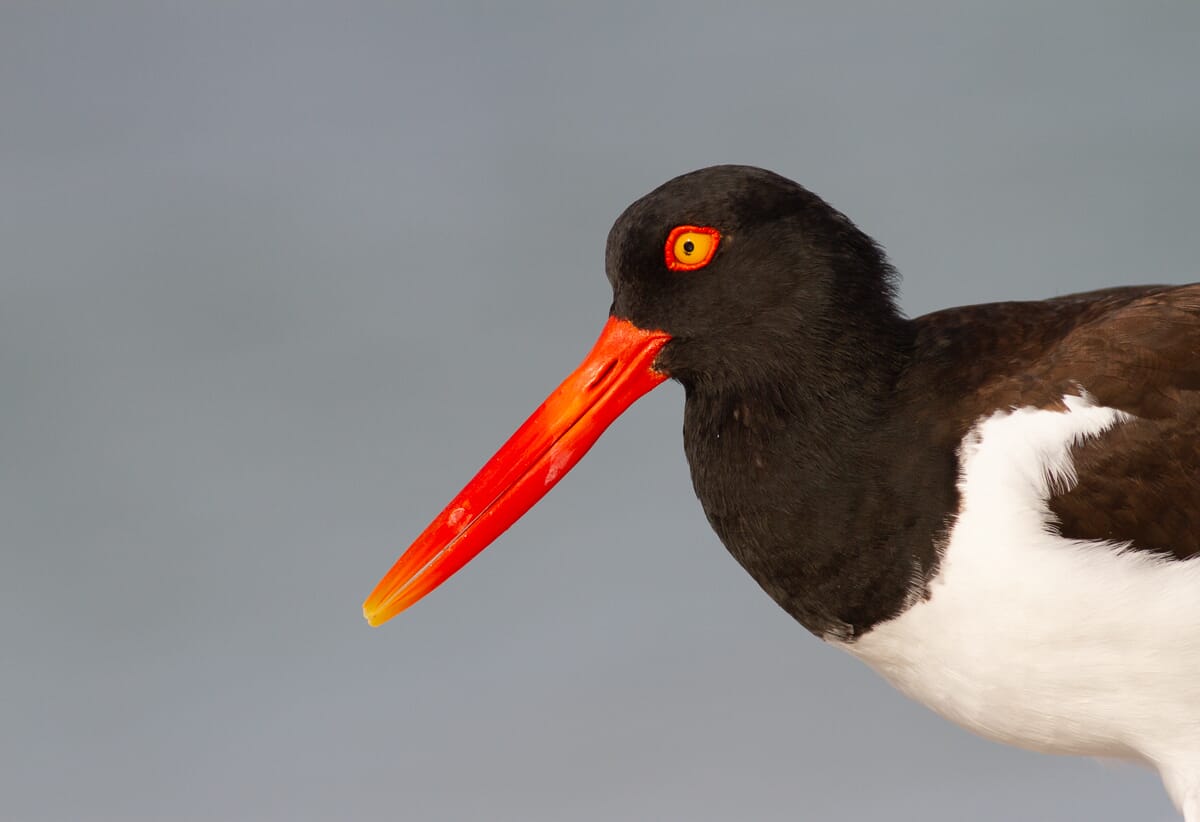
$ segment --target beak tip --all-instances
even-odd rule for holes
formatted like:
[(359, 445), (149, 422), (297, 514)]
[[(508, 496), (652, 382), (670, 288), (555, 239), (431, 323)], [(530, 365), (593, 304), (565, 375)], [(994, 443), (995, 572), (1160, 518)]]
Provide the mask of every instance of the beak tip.
[(379, 614), (375, 609), (371, 608), (364, 604), (363, 609), (363, 616), (370, 627), (377, 627), (387, 620), (379, 618)]
[(385, 598), (379, 598), (373, 595), (366, 600), (363, 605), (363, 616), (370, 627), (378, 627), (388, 622), (407, 608), (410, 603), (402, 600), (399, 602), (389, 601)]

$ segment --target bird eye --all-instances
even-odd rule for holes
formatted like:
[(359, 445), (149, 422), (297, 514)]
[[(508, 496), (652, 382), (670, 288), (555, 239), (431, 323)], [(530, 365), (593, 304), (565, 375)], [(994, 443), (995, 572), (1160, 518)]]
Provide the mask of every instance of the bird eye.
[(716, 228), (685, 225), (676, 227), (670, 232), (665, 245), (665, 260), (668, 269), (675, 271), (692, 271), (706, 266), (714, 256), (721, 236)]

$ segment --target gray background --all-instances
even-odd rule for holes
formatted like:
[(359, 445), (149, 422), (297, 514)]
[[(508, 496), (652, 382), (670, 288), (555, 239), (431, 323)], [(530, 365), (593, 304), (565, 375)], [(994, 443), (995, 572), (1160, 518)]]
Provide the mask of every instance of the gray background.
[(398, 553), (591, 345), (609, 303), (601, 256), (608, 225), (628, 202), (674, 174), (717, 162), (757, 163), (798, 179), (831, 200), (886, 245), (905, 277), (903, 307), (913, 314), (960, 302), (1036, 297), (1117, 283), (1195, 280), (1200, 181), (1200, 4), (1130, 3), (717, 4), (696, 2), (480, 5), (3, 3), (0, 15), (0, 819), (825, 820), (1171, 819), (1172, 810), (1152, 772), (999, 748), (939, 720), (792, 623), (723, 552), (694, 501), (680, 447), (681, 390), (672, 383), (641, 401), (542, 505), (436, 595), (381, 630), (364, 625), (359, 603)]

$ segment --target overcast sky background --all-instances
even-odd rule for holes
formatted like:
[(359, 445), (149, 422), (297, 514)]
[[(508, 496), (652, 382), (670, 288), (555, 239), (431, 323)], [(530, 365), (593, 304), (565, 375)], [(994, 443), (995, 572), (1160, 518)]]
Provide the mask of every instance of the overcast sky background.
[(904, 276), (903, 305), (910, 315), (964, 302), (1037, 297), (1119, 283), (1197, 280), (1200, 197), (1200, 4), (1188, 2), (688, 3), (2, 3), (0, 20), (0, 818), (7, 820), (856, 820), (1173, 819), (1173, 809), (1151, 771), (1010, 750), (975, 738), (902, 698), (862, 665), (816, 641), (769, 601), (717, 543), (692, 494), (680, 442), (682, 391), (672, 382), (637, 404), (554, 493), (447, 586), (383, 629), (367, 628), (359, 603), (403, 548), (593, 343), (611, 299), (602, 269), (605, 233), (625, 205), (672, 175), (718, 162), (759, 164), (806, 183), (884, 244)]

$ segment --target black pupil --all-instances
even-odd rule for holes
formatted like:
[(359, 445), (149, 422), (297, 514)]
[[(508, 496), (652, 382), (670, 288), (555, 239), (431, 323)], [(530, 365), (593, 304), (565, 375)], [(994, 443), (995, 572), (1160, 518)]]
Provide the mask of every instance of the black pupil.
[(683, 245), (683, 249), (685, 254), (689, 255), (693, 253), (695, 249), (695, 245), (693, 241), (689, 240), (686, 240)]

